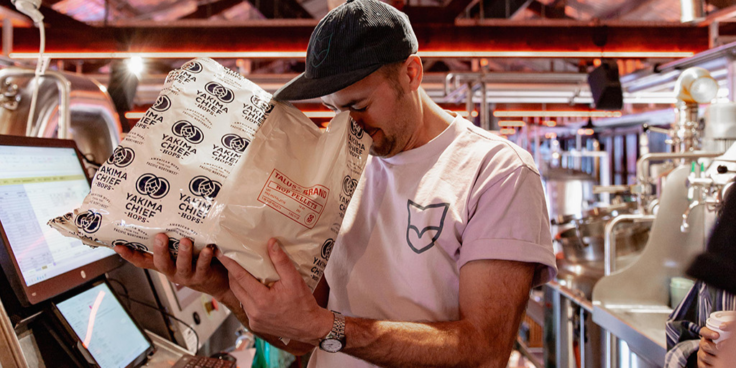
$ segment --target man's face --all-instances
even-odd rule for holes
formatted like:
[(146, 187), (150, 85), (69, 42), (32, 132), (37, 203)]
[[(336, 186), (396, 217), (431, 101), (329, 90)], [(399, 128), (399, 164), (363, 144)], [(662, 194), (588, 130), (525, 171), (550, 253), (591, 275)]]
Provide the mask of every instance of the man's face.
[(379, 70), (360, 81), (344, 89), (329, 95), (322, 97), (323, 104), (335, 112), (349, 111), (352, 118), (372, 137), (373, 141), (370, 152), (373, 156), (390, 157), (406, 149), (409, 141), (417, 125), (411, 118), (414, 108), (411, 103), (410, 93), (403, 91), (397, 91), (398, 87)]

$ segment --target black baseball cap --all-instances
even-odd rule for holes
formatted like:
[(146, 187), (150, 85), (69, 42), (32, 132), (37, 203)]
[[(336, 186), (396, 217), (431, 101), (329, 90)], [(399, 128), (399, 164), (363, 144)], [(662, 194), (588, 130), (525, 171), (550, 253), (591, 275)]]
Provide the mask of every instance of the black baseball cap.
[(276, 100), (301, 100), (319, 97), (336, 92), (357, 82), (379, 69), (383, 65), (404, 60), (418, 51), (418, 43), (407, 16), (393, 7), (377, 0), (349, 0), (331, 11), (320, 21), (311, 35), (306, 56), (306, 71), (283, 86), (273, 95)]

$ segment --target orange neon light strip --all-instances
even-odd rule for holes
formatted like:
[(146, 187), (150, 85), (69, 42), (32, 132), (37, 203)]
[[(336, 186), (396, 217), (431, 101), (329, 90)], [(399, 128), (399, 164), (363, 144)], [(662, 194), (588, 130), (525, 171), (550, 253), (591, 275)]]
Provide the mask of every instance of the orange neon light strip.
[(526, 125), (524, 121), (518, 120), (512, 120), (508, 121), (499, 121), (498, 124), (501, 127), (523, 127)]
[(86, 336), (83, 343), (85, 347), (88, 347), (91, 341), (93, 331), (96, 317), (99, 307), (105, 294), (104, 290), (101, 290), (98, 294), (94, 303), (91, 310), (87, 329)]
[[(682, 58), (694, 56), (694, 52), (627, 51), (616, 52), (584, 51), (421, 51), (417, 53), (421, 57), (468, 58)], [(286, 58), (290, 59), (297, 58), (306, 58), (306, 51), (259, 51), (225, 52), (203, 51), (186, 51), (184, 52), (48, 52), (43, 55), (52, 59), (124, 59), (136, 56), (153, 59), (160, 58), (169, 59), (192, 58), (204, 56), (215, 58), (254, 58), (277, 59)], [(24, 52), (11, 52), (8, 56), (12, 59), (38, 59), (38, 53)]]
[(515, 129), (511, 128), (504, 128), (499, 130), (502, 135), (512, 135), (516, 133)]
[[(310, 118), (333, 118), (335, 115), (335, 113), (331, 111), (304, 111), (305, 115)], [(127, 119), (135, 120), (136, 119), (141, 119), (145, 114), (145, 112), (126, 112), (124, 116)], [(463, 117), (468, 117), (468, 112), (464, 110), (459, 111), (452, 111)]]
[(623, 114), (619, 111), (512, 111), (494, 111), (494, 116), (497, 117), (619, 117)]

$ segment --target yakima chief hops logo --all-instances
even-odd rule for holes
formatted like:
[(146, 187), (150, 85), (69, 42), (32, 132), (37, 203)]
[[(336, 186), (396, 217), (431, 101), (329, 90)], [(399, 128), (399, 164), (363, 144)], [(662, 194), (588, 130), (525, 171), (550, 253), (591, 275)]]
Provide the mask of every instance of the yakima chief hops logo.
[(250, 122), (259, 126), (262, 124), (265, 119), (266, 115), (270, 113), (275, 106), (268, 101), (259, 96), (254, 94), (250, 99), (250, 103), (243, 103), (242, 117), (246, 120)]
[(249, 143), (246, 139), (236, 134), (229, 133), (231, 134), (225, 134), (221, 139), (221, 145), (213, 144), (212, 159), (216, 162), (224, 163), (229, 166), (233, 166), (239, 159), (247, 147)]
[(351, 132), (356, 138), (361, 139), (362, 139), (364, 132), (363, 128), (361, 128), (357, 122), (351, 118), (351, 127), (350, 125)]
[(323, 243), (321, 250), (321, 255), (323, 259), (328, 260), (329, 260), (335, 242), (334, 239), (330, 238)]
[(184, 120), (180, 120), (175, 123), (172, 127), (172, 133), (177, 136), (183, 138), (190, 143), (195, 144), (201, 143), (204, 139), (204, 134), (201, 129), (194, 125), (188, 121)]
[(365, 152), (366, 148), (363, 142), (364, 132), (363, 128), (358, 124), (351, 117), (350, 122), (350, 133), (351, 133), (348, 137), (348, 141), (349, 145), (348, 147), (349, 153), (352, 157), (357, 159), (361, 159), (364, 152)]
[(135, 242), (129, 242), (125, 240), (121, 239), (118, 239), (113, 241), (111, 245), (114, 247), (120, 245), (125, 246), (134, 250), (147, 252), (149, 251), (148, 247), (143, 244)]
[(222, 186), (220, 182), (212, 180), (205, 176), (196, 176), (190, 181), (189, 188), (190, 192), (196, 196), (206, 198), (211, 200), (215, 198), (219, 192)]
[(121, 168), (127, 167), (132, 163), (135, 158), (135, 153), (133, 149), (127, 147), (119, 146), (115, 148), (112, 156), (107, 160), (107, 163), (115, 166)]
[(214, 82), (210, 82), (205, 85), (205, 90), (219, 99), (222, 103), (229, 103), (233, 102), (234, 98), (234, 93), (232, 90), (225, 87), (218, 83)]
[(107, 160), (107, 164), (100, 167), (96, 173), (94, 178), (93, 185), (106, 190), (111, 190), (118, 185), (124, 180), (127, 180), (127, 171), (121, 169), (130, 165), (135, 160), (135, 153), (133, 149), (127, 147), (119, 146), (115, 148), (112, 156)]
[(88, 210), (86, 213), (78, 215), (75, 220), (75, 224), (78, 228), (87, 233), (93, 233), (97, 232), (100, 228), (102, 220), (102, 216), (98, 213)]
[(181, 240), (170, 237), (168, 239), (168, 248), (171, 254), (175, 256), (178, 255), (178, 252), (180, 241)]
[(176, 158), (183, 158), (197, 153), (197, 149), (195, 145), (201, 143), (204, 139), (204, 134), (200, 128), (185, 120), (178, 120), (172, 127), (173, 136), (164, 133), (161, 142), (161, 152)]
[(246, 139), (235, 134), (227, 134), (222, 137), (221, 141), (224, 147), (239, 153), (243, 153), (247, 147), (249, 143)]
[(170, 187), (168, 180), (162, 177), (158, 177), (152, 173), (148, 173), (140, 176), (136, 183), (136, 189), (140, 194), (149, 196), (154, 199), (160, 199), (164, 197), (168, 194)]
[(352, 178), (350, 175), (346, 175), (343, 180), (343, 191), (345, 195), (349, 197), (352, 196), (357, 186), (358, 182), (357, 180)]
[(151, 108), (155, 111), (160, 112), (164, 112), (168, 110), (171, 106), (171, 100), (165, 95), (160, 95), (155, 102)]
[(223, 113), (228, 113), (229, 109), (227, 105), (228, 104), (234, 101), (235, 95), (233, 91), (215, 82), (208, 82), (205, 86), (204, 91), (198, 90), (195, 102), (197, 107), (213, 116), (216, 116)]
[(212, 201), (218, 194), (222, 187), (222, 183), (201, 175), (193, 178), (189, 184), (189, 189), (192, 195), (181, 193), (179, 195), (180, 203), (178, 207), (179, 211), (178, 213), (181, 218), (192, 222), (198, 224), (203, 222), (213, 205)]
[(203, 71), (203, 67), (202, 64), (196, 61), (189, 61), (181, 66), (181, 69), (187, 71), (191, 73), (197, 74)]

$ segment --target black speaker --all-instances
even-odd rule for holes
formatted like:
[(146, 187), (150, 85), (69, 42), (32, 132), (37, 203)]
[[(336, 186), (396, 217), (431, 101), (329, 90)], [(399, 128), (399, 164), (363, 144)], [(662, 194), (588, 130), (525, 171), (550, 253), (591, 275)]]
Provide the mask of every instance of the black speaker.
[(593, 70), (588, 76), (588, 81), (593, 97), (596, 109), (605, 110), (620, 110), (623, 106), (623, 96), (622, 87), (620, 82), (618, 66), (615, 61), (603, 61), (601, 65)]
[(133, 108), (135, 95), (139, 81), (137, 76), (128, 69), (127, 65), (123, 62), (116, 61), (112, 63), (111, 67), (109, 83), (108, 84), (108, 92), (114, 103), (117, 111), (120, 113), (128, 112)]

